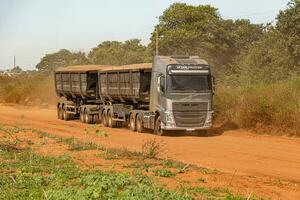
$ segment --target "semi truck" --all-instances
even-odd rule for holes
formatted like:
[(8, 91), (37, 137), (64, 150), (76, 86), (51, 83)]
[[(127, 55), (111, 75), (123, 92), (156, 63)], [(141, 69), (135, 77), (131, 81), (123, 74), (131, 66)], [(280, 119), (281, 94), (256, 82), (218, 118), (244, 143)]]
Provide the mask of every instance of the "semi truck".
[(195, 131), (202, 135), (212, 127), (214, 80), (209, 66), (207, 62), (197, 56), (155, 56), (152, 63), (137, 64), (121, 66), (92, 65), (63, 67), (59, 68), (55, 71), (55, 87), (57, 95), (61, 97), (57, 104), (57, 114), (59, 119), (64, 120), (70, 120), (78, 118), (84, 123), (102, 123), (104, 127), (116, 128), (124, 126), (128, 126), (132, 131), (143, 132), (147, 129), (152, 131), (158, 135), (164, 135), (170, 131)]

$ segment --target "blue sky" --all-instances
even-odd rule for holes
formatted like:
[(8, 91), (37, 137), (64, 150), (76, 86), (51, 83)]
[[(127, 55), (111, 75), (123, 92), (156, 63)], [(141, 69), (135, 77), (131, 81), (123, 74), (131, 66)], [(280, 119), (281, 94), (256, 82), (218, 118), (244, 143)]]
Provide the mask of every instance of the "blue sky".
[(154, 25), (158, 23), (157, 17), (171, 4), (175, 2), (183, 2), (194, 5), (205, 4), (209, 4), (218, 8), (222, 17), (227, 19), (248, 18), (254, 23), (261, 23), (274, 22), (275, 18), (279, 11), (285, 9), (289, 0), (250, 0), (252, 1), (241, 0), (153, 0), (66, 0), (0, 0), (0, 70), (13, 67), (13, 56), (16, 54), (17, 64), (24, 69), (34, 69), (41, 57), (47, 53), (51, 53), (63, 48), (73, 51), (82, 51), (87, 52), (92, 48), (96, 46), (103, 41), (108, 40), (118, 40), (122, 41), (133, 38), (137, 38), (141, 39), (143, 44), (147, 44)]

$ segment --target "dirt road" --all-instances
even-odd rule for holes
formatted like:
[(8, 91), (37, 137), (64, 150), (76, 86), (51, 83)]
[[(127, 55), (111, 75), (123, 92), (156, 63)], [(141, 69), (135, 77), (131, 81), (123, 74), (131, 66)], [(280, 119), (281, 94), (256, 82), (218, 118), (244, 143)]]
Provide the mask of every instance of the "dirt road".
[[(219, 170), (225, 172), (250, 176), (260, 176), (273, 178), (282, 181), (288, 181), (298, 185), (300, 184), (300, 138), (288, 138), (272, 136), (255, 135), (242, 130), (230, 130), (230, 128), (222, 127), (224, 128), (217, 128), (211, 132), (211, 135), (207, 137), (200, 137), (185, 135), (178, 136), (156, 137), (165, 143), (166, 155), (167, 156), (180, 161)], [(67, 122), (56, 119), (56, 111), (53, 109), (48, 109), (28, 108), (20, 106), (8, 106), (0, 105), (0, 123), (5, 124), (19, 124), (24, 126), (42, 130), (61, 136), (68, 137), (72, 136), (83, 139), (86, 137), (85, 130), (87, 125), (81, 123), (77, 120)], [(140, 151), (143, 143), (147, 140), (156, 136), (147, 133), (143, 134), (135, 133), (125, 129), (112, 129), (100, 127), (101, 129), (106, 130), (109, 136), (107, 138), (95, 137), (93, 140), (109, 147), (125, 147), (131, 150)]]

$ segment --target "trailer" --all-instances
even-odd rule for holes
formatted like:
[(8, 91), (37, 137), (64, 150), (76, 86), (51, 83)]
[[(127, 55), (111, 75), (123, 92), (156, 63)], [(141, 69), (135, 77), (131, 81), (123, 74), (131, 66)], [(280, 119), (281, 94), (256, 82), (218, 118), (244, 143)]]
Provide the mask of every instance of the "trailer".
[(55, 74), (56, 93), (65, 99), (58, 102), (58, 118), (68, 120), (79, 117), (82, 122), (87, 123), (102, 123), (105, 127), (115, 128), (123, 126), (129, 126), (132, 131), (142, 132), (146, 129), (153, 130), (155, 134), (162, 135), (170, 131), (189, 131), (206, 132), (212, 125), (212, 117), (213, 111), (212, 106), (214, 90), (214, 83), (208, 63), (196, 56), (155, 56), (152, 63), (137, 64), (121, 66), (74, 66), (58, 69)]
[(57, 95), (61, 98), (57, 105), (57, 114), (59, 119), (64, 120), (70, 120), (79, 117), (82, 122), (87, 123), (96, 123), (98, 120), (98, 106), (101, 105), (101, 101), (98, 98), (98, 71), (108, 66), (100, 65), (84, 65), (82, 66), (74, 66), (62, 67), (58, 68), (55, 72), (54, 80), (55, 84), (55, 88)]

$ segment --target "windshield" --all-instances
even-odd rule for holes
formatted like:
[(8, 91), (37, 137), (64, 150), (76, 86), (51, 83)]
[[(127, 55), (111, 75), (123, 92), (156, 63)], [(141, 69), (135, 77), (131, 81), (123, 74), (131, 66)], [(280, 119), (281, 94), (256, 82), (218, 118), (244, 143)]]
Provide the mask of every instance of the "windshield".
[(211, 90), (210, 77), (209, 75), (169, 75), (168, 78), (168, 89), (170, 93), (189, 93), (204, 92), (210, 90)]

